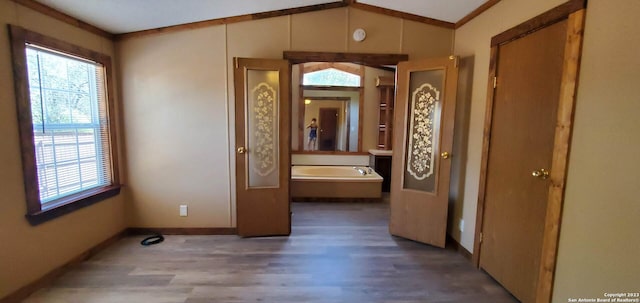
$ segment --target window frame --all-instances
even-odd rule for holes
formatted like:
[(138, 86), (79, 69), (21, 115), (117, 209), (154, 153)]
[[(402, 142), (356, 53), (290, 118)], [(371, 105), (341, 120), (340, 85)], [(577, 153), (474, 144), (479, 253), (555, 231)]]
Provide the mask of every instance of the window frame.
[[(14, 80), (15, 97), (22, 159), (23, 174), (27, 212), (25, 216), (31, 225), (37, 225), (84, 207), (88, 206), (119, 194), (121, 187), (119, 177), (118, 154), (115, 117), (112, 62), (110, 56), (34, 32), (15, 25), (8, 25), (10, 38)], [(109, 146), (111, 154), (111, 163), (112, 183), (108, 185), (94, 188), (68, 195), (42, 205), (40, 200), (32, 117), (26, 50), (26, 43), (32, 44), (73, 56), (97, 62), (104, 66), (109, 136)]]

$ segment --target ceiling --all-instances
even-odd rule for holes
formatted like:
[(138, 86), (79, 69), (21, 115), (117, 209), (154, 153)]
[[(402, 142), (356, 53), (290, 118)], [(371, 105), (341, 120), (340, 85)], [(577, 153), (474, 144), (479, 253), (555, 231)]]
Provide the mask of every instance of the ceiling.
[[(66, 14), (114, 34), (120, 34), (175, 25), (214, 19), (300, 7), (338, 2), (343, 1), (319, 0), (35, 0)], [(358, 3), (370, 5), (454, 23), (462, 18), (486, 2), (485, 0), (357, 0)]]
[(486, 2), (488, 0), (395, 0), (391, 1), (387, 0), (359, 0), (356, 2), (385, 8), (403, 12), (448, 22), (455, 23)]

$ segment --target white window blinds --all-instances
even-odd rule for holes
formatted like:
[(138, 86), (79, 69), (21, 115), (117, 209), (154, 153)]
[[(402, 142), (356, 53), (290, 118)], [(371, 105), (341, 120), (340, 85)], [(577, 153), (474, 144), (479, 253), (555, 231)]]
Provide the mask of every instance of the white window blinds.
[(41, 205), (82, 191), (112, 184), (109, 126), (104, 67), (98, 63), (60, 53), (28, 44), (26, 50), (35, 152)]

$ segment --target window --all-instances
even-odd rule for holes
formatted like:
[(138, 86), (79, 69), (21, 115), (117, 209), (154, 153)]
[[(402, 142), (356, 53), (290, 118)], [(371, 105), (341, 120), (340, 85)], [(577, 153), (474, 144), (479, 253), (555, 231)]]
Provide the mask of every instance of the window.
[(320, 86), (336, 86), (359, 87), (361, 86), (361, 81), (360, 76), (333, 68), (329, 68), (323, 70), (306, 73), (303, 76), (303, 85)]
[(27, 217), (32, 224), (37, 224), (84, 206), (89, 205), (119, 193), (117, 165), (114, 149), (113, 124), (109, 115), (112, 111), (108, 87), (111, 70), (110, 57), (14, 26), (10, 26), (18, 117), (20, 132), (24, 178), (28, 212)]

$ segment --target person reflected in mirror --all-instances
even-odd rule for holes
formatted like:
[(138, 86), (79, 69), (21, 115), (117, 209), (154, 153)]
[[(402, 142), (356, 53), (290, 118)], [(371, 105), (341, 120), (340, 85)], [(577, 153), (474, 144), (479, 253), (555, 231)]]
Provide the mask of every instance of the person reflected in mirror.
[(312, 118), (311, 122), (306, 128), (310, 129), (307, 149), (313, 151), (313, 150), (317, 150), (317, 132), (318, 126), (316, 118)]

